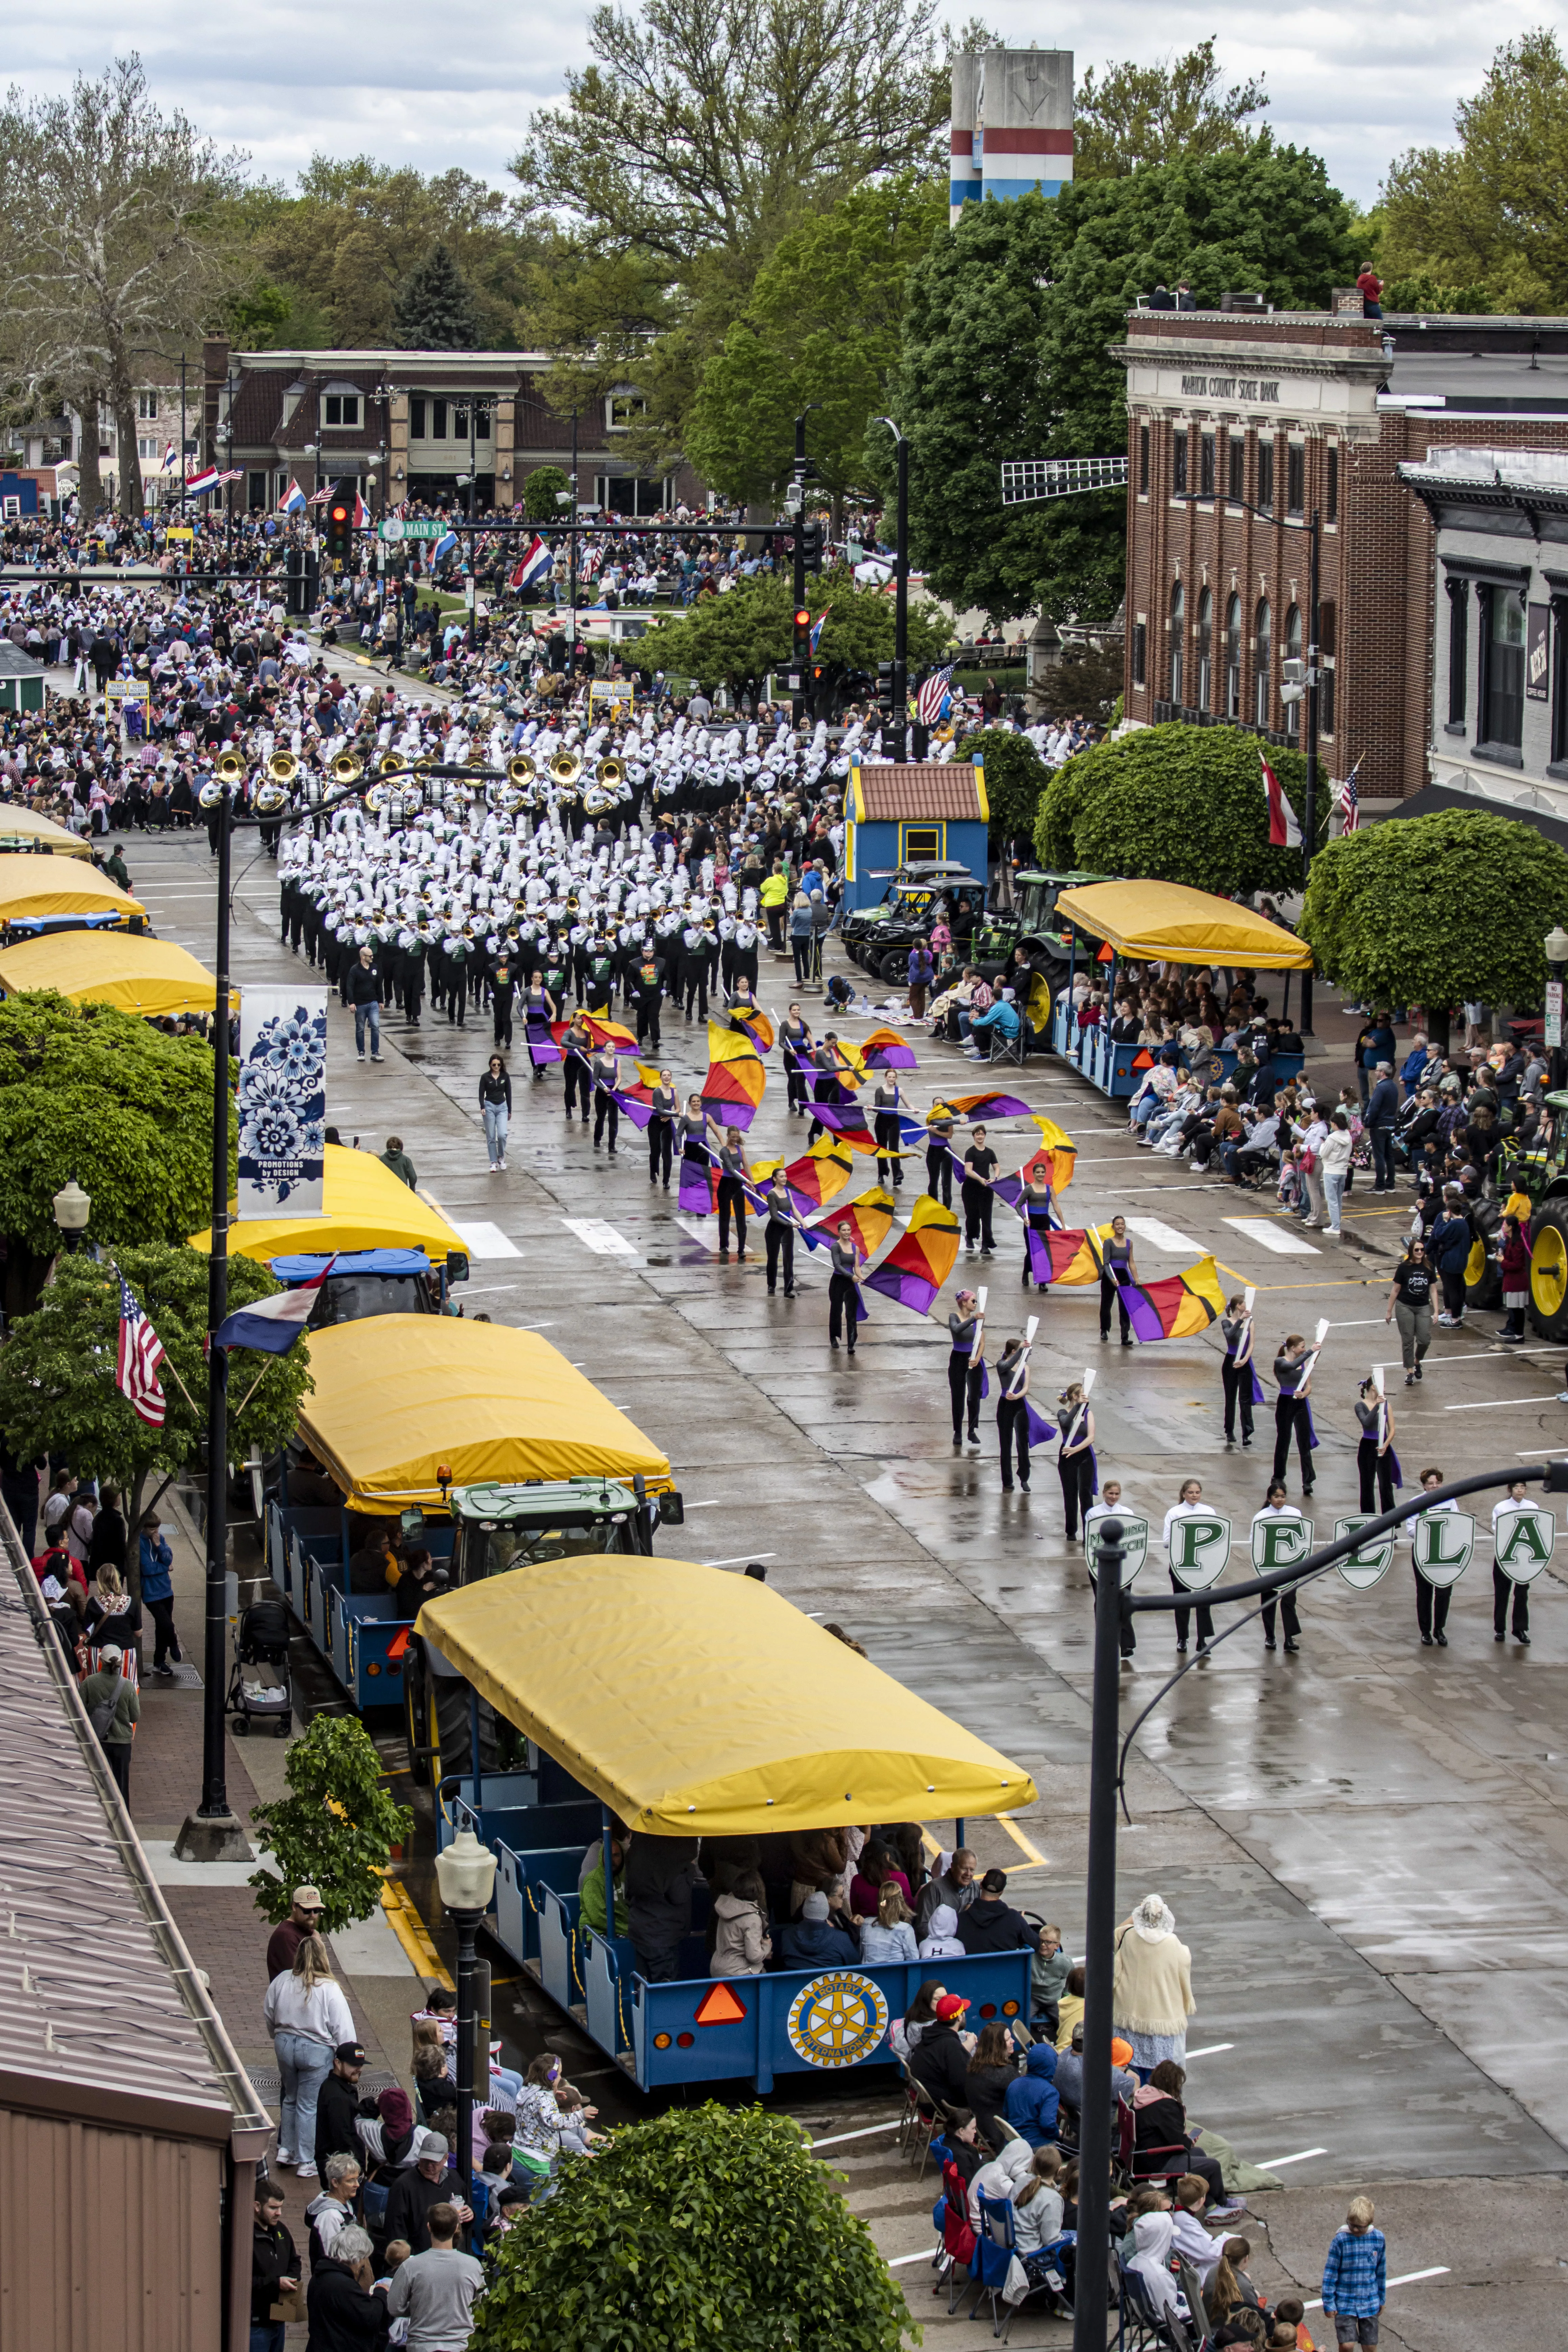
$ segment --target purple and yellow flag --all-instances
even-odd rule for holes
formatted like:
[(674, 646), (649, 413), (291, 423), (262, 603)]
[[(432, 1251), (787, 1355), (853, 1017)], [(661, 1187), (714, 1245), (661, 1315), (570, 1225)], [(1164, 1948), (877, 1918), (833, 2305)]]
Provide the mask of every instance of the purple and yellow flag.
[(732, 1027), (741, 1031), (751, 1038), (756, 1050), (763, 1055), (772, 1048), (775, 1041), (774, 1026), (769, 1015), (760, 1006), (737, 1004), (730, 1006), (730, 1020)]
[(859, 1050), (865, 1066), (871, 1069), (913, 1070), (919, 1067), (917, 1056), (906, 1040), (891, 1028), (884, 1026), (874, 1030), (863, 1042)]
[(1041, 1114), (1034, 1114), (1034, 1121), (1040, 1132), (1041, 1143), (1019, 1172), (1026, 1177), (1036, 1171), (1042, 1173), (1058, 1194), (1070, 1184), (1076, 1167), (1077, 1147), (1071, 1138), (1052, 1120)]
[(797, 1208), (804, 1213), (810, 1209), (826, 1208), (846, 1188), (853, 1176), (853, 1158), (831, 1148), (831, 1139), (820, 1139), (816, 1146), (784, 1167), (785, 1177)]
[(721, 1124), (748, 1129), (762, 1100), (765, 1087), (765, 1069), (745, 1031), (732, 1032), (710, 1021), (709, 1024), (710, 1066), (700, 1090), (704, 1108)]
[(890, 1193), (881, 1187), (874, 1187), (847, 1203), (836, 1208), (809, 1229), (824, 1242), (837, 1240), (838, 1224), (848, 1223), (853, 1245), (862, 1261), (871, 1257), (886, 1240), (896, 1215), (896, 1204)]
[(926, 1193), (917, 1202), (905, 1233), (896, 1242), (880, 1266), (866, 1278), (866, 1286), (923, 1316), (928, 1314), (958, 1257), (961, 1234), (956, 1216)]
[(678, 1203), (682, 1213), (703, 1216), (713, 1213), (717, 1205), (717, 1174), (712, 1156), (706, 1146), (688, 1147), (680, 1160)]
[(983, 1124), (990, 1120), (1032, 1116), (1030, 1106), (1019, 1098), (998, 1091), (987, 1090), (976, 1093), (951, 1097), (949, 1106), (973, 1124)]
[(1213, 1256), (1205, 1256), (1182, 1274), (1142, 1286), (1124, 1281), (1118, 1285), (1121, 1297), (1125, 1304), (1133, 1336), (1143, 1343), (1198, 1335), (1211, 1325), (1224, 1309), (1225, 1299)]
[[(620, 1051), (635, 1055), (637, 1042), (635, 1031), (592, 1011), (583, 1013), (582, 1018), (589, 1032), (592, 1044), (595, 1046), (613, 1045)], [(552, 1035), (559, 1045), (571, 1024), (568, 1020), (557, 1020), (551, 1027)]]
[(816, 1102), (812, 1105), (812, 1115), (816, 1121), (832, 1134), (842, 1147), (853, 1151), (876, 1157), (878, 1150), (874, 1133), (864, 1109), (857, 1103), (837, 1104)]
[(525, 1036), (531, 1066), (536, 1068), (563, 1062), (563, 1053), (553, 1035), (552, 1026), (543, 1013), (530, 1013), (525, 1019)]

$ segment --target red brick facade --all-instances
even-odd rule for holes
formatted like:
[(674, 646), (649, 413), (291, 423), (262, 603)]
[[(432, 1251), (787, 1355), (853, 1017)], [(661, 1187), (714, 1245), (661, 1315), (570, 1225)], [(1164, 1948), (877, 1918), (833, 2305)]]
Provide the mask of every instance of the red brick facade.
[[(1283, 657), (1307, 650), (1309, 576), (1307, 530), (1281, 526), (1320, 513), (1323, 666), (1334, 673), (1320, 713), (1324, 776), (1341, 780), (1359, 758), (1362, 801), (1408, 798), (1429, 780), (1435, 581), (1434, 530), (1426, 511), (1397, 478), (1395, 467), (1443, 445), (1568, 449), (1568, 415), (1407, 412), (1378, 399), (1391, 372), (1384, 349), (1386, 331), (1401, 352), (1412, 347), (1415, 323), (1310, 314), (1133, 314), (1120, 354), (1128, 369), (1129, 462), (1125, 716), (1136, 724), (1180, 715), (1218, 724), (1230, 717), (1279, 740), (1296, 740), (1279, 692)], [(1232, 442), (1241, 444), (1241, 499), (1259, 505), (1259, 448), (1273, 450), (1273, 524), (1228, 504)], [(1226, 663), (1225, 615), (1234, 596), (1239, 609), (1239, 676)], [(1177, 499), (1178, 436), (1184, 435), (1187, 491), (1211, 492), (1192, 503)], [(1205, 590), (1210, 599), (1208, 675), (1203, 679), (1200, 615)], [(1256, 618), (1262, 601), (1268, 609), (1268, 665), (1260, 660)], [(1443, 348), (1457, 348), (1452, 325), (1436, 320)], [(1173, 591), (1181, 583), (1183, 612), (1173, 618)], [(1293, 613), (1302, 642), (1286, 642)]]

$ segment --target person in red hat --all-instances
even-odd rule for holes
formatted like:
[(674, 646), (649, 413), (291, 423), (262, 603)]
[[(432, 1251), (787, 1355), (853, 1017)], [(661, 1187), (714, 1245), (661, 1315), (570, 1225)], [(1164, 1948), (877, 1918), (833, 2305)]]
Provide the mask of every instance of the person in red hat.
[(909, 2058), (910, 2072), (921, 2085), (946, 2105), (967, 2107), (969, 2101), (967, 2080), (969, 2056), (974, 2045), (973, 2036), (959, 2031), (969, 2003), (958, 1996), (948, 1992), (936, 2000), (932, 2023), (926, 2028)]

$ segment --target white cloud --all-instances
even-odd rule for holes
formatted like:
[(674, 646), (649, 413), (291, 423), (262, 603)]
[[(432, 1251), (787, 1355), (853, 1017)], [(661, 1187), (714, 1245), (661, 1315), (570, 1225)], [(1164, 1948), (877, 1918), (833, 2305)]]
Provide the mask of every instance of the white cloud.
[[(427, 171), (458, 165), (501, 186), (533, 109), (560, 96), (567, 68), (585, 62), (588, 7), (510, 12), (459, 0), (437, 7), (385, 0), (368, 16), (308, 9), (297, 0), (262, 0), (208, 17), (167, 0), (145, 0), (128, 10), (101, 0), (67, 0), (51, 14), (20, 12), (7, 40), (7, 76), (30, 95), (61, 89), (74, 67), (94, 75), (118, 52), (139, 48), (158, 98), (181, 107), (221, 142), (248, 150), (256, 170), (287, 180), (317, 150), (339, 156), (360, 152)], [(1323, 154), (1338, 186), (1369, 204), (1391, 158), (1411, 145), (1449, 142), (1456, 99), (1476, 89), (1496, 47), (1542, 17), (1537, 0), (1509, 0), (1484, 9), (1471, 0), (1440, 0), (1422, 12), (1313, 4), (1279, 19), (1228, 0), (1152, 14), (1130, 0), (1060, 0), (1045, 23), (1037, 0), (994, 0), (983, 11), (1007, 41), (1073, 47), (1078, 69), (1181, 49), (1213, 32), (1228, 77), (1266, 76), (1275, 135)]]

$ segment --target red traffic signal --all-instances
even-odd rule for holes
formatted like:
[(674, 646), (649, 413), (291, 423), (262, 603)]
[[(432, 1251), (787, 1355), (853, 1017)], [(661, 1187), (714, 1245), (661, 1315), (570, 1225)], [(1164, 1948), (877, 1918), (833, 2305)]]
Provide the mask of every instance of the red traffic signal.
[(347, 519), (347, 509), (340, 504), (331, 509), (331, 519), (333, 522), (342, 525)]
[(794, 617), (794, 625), (797, 631), (807, 630), (810, 625), (810, 615), (808, 608), (796, 609)]

